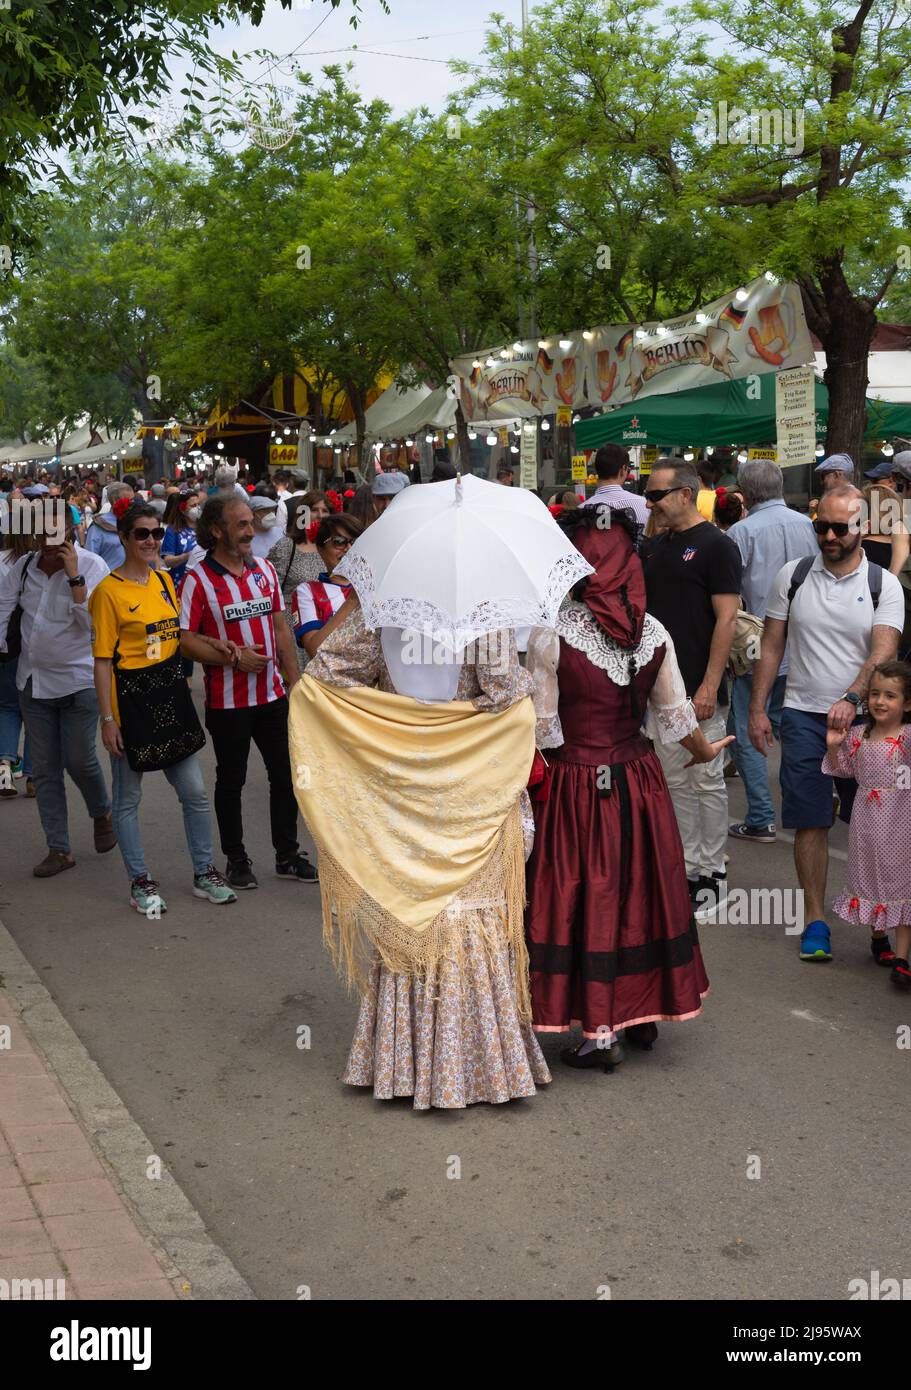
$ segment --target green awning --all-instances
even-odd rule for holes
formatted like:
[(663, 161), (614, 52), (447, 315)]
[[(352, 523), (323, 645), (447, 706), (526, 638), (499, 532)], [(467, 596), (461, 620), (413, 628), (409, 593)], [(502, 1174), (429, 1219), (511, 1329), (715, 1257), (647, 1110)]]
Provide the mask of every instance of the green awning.
[[(677, 447), (774, 445), (776, 436), (775, 407), (775, 373), (767, 373), (754, 378), (729, 381), (671, 394), (651, 396), (574, 425), (576, 449), (591, 450), (608, 441), (629, 446)], [(911, 437), (911, 405), (892, 403), (868, 398), (867, 438)], [(817, 437), (825, 437), (828, 412), (828, 395), (826, 386), (818, 382), (815, 389)]]

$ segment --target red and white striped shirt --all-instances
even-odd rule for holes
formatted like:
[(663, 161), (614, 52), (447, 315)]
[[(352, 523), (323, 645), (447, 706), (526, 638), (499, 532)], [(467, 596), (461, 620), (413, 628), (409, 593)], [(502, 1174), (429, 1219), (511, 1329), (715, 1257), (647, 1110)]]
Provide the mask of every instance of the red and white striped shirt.
[(181, 591), (181, 629), (246, 646), (259, 645), (270, 661), (259, 673), (236, 671), (231, 666), (204, 665), (206, 706), (216, 709), (240, 709), (261, 705), (284, 697), (285, 691), (276, 662), (277, 653), (273, 614), (283, 611), (285, 605), (276, 572), (268, 560), (250, 557), (240, 578), (235, 576), (209, 555), (186, 574)]

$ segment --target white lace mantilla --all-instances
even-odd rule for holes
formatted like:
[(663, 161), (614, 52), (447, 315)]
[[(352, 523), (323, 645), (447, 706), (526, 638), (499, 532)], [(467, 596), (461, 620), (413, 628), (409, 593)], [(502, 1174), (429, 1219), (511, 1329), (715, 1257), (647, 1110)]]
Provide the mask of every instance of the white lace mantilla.
[(538, 602), (527, 598), (509, 599), (504, 597), (487, 599), (464, 613), (451, 614), (428, 600), (415, 596), (377, 597), (373, 569), (363, 555), (353, 551), (338, 564), (336, 572), (350, 581), (358, 596), (365, 626), (371, 631), (381, 627), (394, 627), (416, 631), (454, 651), (459, 651), (485, 634), (501, 630), (525, 627), (554, 627), (560, 606), (566, 595), (581, 579), (592, 572), (591, 567), (579, 552), (560, 556), (552, 567)]
[(584, 653), (593, 665), (607, 672), (613, 682), (621, 687), (630, 684), (631, 659), (637, 672), (645, 667), (653, 657), (658, 647), (667, 644), (668, 635), (662, 624), (649, 614), (645, 614), (640, 642), (636, 648), (626, 649), (621, 647), (605, 634), (587, 607), (581, 602), (570, 601), (561, 609), (556, 622), (556, 632), (570, 646)]

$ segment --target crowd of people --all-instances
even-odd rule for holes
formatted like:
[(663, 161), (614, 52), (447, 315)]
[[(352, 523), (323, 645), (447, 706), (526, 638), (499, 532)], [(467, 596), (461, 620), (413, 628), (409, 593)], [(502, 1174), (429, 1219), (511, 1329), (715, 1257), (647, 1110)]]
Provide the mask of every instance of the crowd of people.
[[(772, 460), (752, 460), (722, 479), (679, 457), (659, 458), (640, 493), (632, 489), (627, 451), (605, 444), (594, 459), (600, 485), (587, 500), (568, 492), (549, 500), (553, 517), (592, 571), (566, 595), (555, 626), (509, 631), (451, 672), (403, 666), (383, 630), (369, 630), (344, 560), (411, 483), (397, 468), (320, 492), (286, 471), (252, 485), (224, 466), (207, 486), (88, 480), (59, 489), (49, 480), (5, 491), (5, 502), (31, 506), (44, 523), (4, 530), (0, 564), (0, 796), (34, 795), (47, 850), (33, 873), (47, 879), (73, 868), (65, 774), (81, 792), (99, 855), (120, 849), (132, 908), (152, 920), (168, 910), (160, 881), (145, 857), (140, 816), (144, 774), (162, 771), (180, 800), (195, 897), (226, 906), (258, 884), (244, 835), (243, 796), (252, 742), (265, 765), (276, 876), (321, 888), (326, 939), (362, 1001), (344, 1079), (383, 1098), (410, 1095), (419, 1109), (529, 1096), (551, 1076), (536, 1034), (583, 1032), (560, 1056), (569, 1067), (615, 1067), (628, 1044), (651, 1048), (660, 1022), (695, 1018), (709, 987), (697, 927), (719, 915), (727, 896), (727, 864), (736, 841), (772, 844), (778, 835), (767, 754), (780, 742), (781, 827), (793, 832), (795, 874), (805, 905), (799, 956), (810, 963), (833, 959), (826, 905), (829, 831), (837, 815), (850, 824), (847, 884), (832, 906), (839, 918), (869, 930), (873, 957), (899, 988), (911, 988), (911, 862), (903, 851), (911, 829), (911, 565), (904, 498), (911, 493), (911, 451), (897, 453), (860, 492), (845, 454), (823, 459), (809, 517), (785, 504), (782, 472)], [(216, 867), (210, 800), (199, 755), (208, 734), (215, 758), (213, 805), (224, 868)], [(728, 819), (729, 777), (743, 781), (745, 819)], [(299, 846), (299, 809), (319, 850), (318, 867)], [(195, 666), (202, 667), (203, 722), (191, 695)], [(442, 462), (431, 481), (452, 489), (456, 471)], [(97, 756), (98, 724), (111, 775)], [(515, 486), (507, 466), (496, 481)]]

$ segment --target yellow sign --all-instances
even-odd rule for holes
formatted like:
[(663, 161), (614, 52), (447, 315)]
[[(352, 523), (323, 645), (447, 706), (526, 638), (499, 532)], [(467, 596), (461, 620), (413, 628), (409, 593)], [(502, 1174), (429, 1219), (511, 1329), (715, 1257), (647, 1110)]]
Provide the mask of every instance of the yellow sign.
[(585, 482), (587, 477), (588, 472), (585, 454), (578, 454), (572, 456), (572, 482)]
[(750, 461), (757, 460), (770, 460), (777, 463), (777, 450), (773, 448), (750, 448), (748, 451), (748, 457)]
[(572, 407), (562, 405), (557, 407), (556, 412), (556, 424), (557, 428), (569, 427), (572, 422)]
[(288, 467), (295, 467), (298, 459), (298, 446), (296, 441), (292, 444), (271, 444), (269, 452), (269, 463), (271, 468)]

